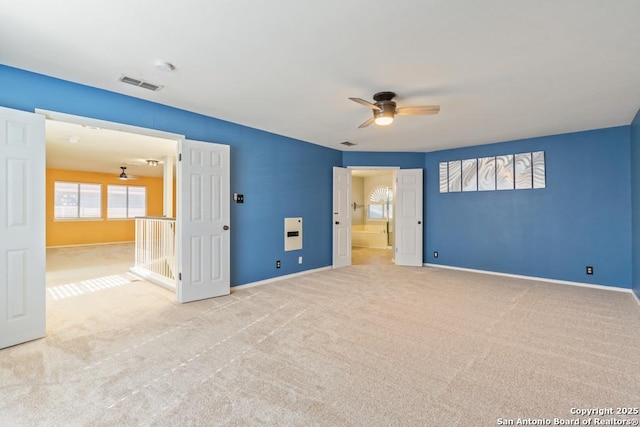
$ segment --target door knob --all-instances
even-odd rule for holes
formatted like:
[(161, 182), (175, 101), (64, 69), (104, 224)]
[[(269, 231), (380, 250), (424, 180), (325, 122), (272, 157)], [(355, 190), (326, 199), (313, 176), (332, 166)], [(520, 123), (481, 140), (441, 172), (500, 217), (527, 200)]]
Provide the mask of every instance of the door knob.
[(418, 224), (421, 224), (423, 222), (419, 221), (418, 220)]
[(338, 225), (339, 223), (339, 221), (336, 221), (335, 224)]
[(230, 227), (228, 225), (224, 225), (223, 228), (224, 231), (229, 230)]

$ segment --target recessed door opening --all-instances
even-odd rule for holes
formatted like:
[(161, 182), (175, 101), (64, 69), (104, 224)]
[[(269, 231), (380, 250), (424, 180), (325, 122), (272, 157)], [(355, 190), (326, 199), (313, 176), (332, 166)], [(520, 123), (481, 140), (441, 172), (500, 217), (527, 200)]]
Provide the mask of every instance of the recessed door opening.
[(385, 169), (351, 169), (351, 206), (353, 210), (352, 214), (351, 235), (352, 265), (366, 265), (370, 264), (389, 265), (393, 264), (395, 198), (394, 193), (395, 170)]
[[(118, 314), (129, 308), (142, 315), (154, 315), (173, 301), (183, 303), (230, 294), (230, 146), (220, 144), (188, 140), (183, 136), (160, 131), (37, 109), (34, 113), (0, 107), (0, 144), (0, 161), (8, 166), (9, 173), (0, 175), (0, 189), (7, 193), (1, 214), (6, 219), (0, 233), (0, 267), (8, 272), (0, 282), (0, 293), (6, 296), (8, 309), (0, 320), (0, 349), (44, 337), (48, 329), (70, 328), (80, 334), (87, 327), (98, 328), (107, 324), (124, 330), (127, 326)], [(101, 262), (108, 254), (95, 255), (90, 263), (85, 252), (82, 259), (73, 259), (71, 252), (58, 254), (58, 264), (52, 262), (49, 272), (63, 282), (80, 280), (81, 284), (50, 282), (58, 289), (47, 294), (47, 246), (75, 247), (130, 242), (132, 220), (153, 213), (166, 221), (173, 214), (176, 224), (168, 228), (175, 237), (175, 244), (166, 245), (149, 232), (152, 250), (160, 249), (161, 257), (154, 260), (175, 277), (171, 291), (128, 275), (128, 271), (118, 274), (130, 248), (112, 247), (123, 259), (110, 260), (108, 269)], [(82, 129), (89, 131), (122, 132), (154, 138), (153, 149), (165, 144), (170, 146), (169, 154), (150, 157), (148, 152), (140, 153), (141, 166), (154, 167), (164, 162), (160, 190), (151, 191), (144, 174), (134, 168), (139, 164), (123, 165), (121, 156), (105, 170), (89, 170), (93, 177), (90, 181), (80, 179), (78, 167), (88, 168), (88, 160), (79, 155)], [(75, 125), (76, 129), (60, 136), (63, 155), (59, 156), (60, 164), (44, 158), (56, 150), (47, 147), (46, 119)], [(98, 143), (100, 160), (108, 160), (113, 153), (122, 154), (116, 147), (116, 137)], [(47, 306), (62, 301), (76, 303), (66, 311), (47, 310)], [(162, 207), (157, 213), (147, 210), (150, 197), (161, 200)], [(127, 290), (111, 301), (105, 297), (105, 290)], [(84, 271), (94, 268), (94, 262), (106, 269), (99, 273)], [(104, 221), (117, 227), (106, 231), (98, 225)], [(150, 291), (140, 292), (140, 283), (146, 283)], [(182, 161), (174, 162), (168, 158), (179, 154)], [(120, 227), (129, 223), (129, 237)], [(136, 263), (140, 254), (139, 247), (134, 250)], [(171, 246), (173, 252), (169, 254), (164, 246)], [(109, 269), (115, 266), (116, 275)]]
[[(423, 234), (423, 169), (402, 169), (395, 167), (333, 167), (333, 235), (333, 269), (350, 266), (356, 263), (387, 263), (402, 266), (422, 266)], [(354, 250), (365, 254), (362, 261), (353, 259)], [(366, 252), (377, 249), (382, 252), (373, 257), (366, 256)], [(366, 250), (359, 250), (363, 245)]]
[[(101, 317), (114, 310), (125, 310), (133, 298), (137, 300), (137, 307), (145, 301), (175, 301), (175, 181), (175, 159), (177, 148), (177, 140), (146, 135), (68, 121), (47, 119), (45, 123), (46, 147), (46, 275), (47, 318), (67, 322), (76, 319)], [(147, 270), (157, 275), (158, 280), (148, 281), (144, 274)], [(52, 322), (50, 328), (60, 327), (58, 322)], [(156, 259), (148, 258), (152, 248)], [(157, 288), (158, 284), (168, 289)]]

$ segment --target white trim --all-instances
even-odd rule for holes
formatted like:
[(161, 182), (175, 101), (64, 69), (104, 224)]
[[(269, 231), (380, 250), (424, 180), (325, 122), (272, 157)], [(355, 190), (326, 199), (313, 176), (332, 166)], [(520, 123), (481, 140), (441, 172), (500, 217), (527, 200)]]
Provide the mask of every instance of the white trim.
[(309, 274), (328, 270), (332, 270), (332, 266), (328, 266), (315, 269), (306, 270), (301, 272), (285, 275), (263, 280), (235, 286), (230, 287), (232, 291), (254, 287), (289, 279)]
[(390, 170), (388, 171), (394, 170), (398, 170), (402, 169), (398, 166), (346, 166), (347, 169), (354, 170)]
[(640, 307), (640, 299), (632, 289), (632, 292), (631, 292), (633, 296)]
[(55, 218), (54, 217), (53, 222), (90, 222), (94, 221), (95, 222), (99, 222), (104, 220), (104, 218), (100, 217), (101, 218), (80, 217), (75, 217), (73, 218)]
[(47, 249), (54, 248), (64, 248), (73, 247), (92, 246), (111, 245), (135, 243), (135, 241), (120, 241), (116, 242), (110, 242), (90, 243), (76, 244), (66, 245), (46, 246)]
[(540, 281), (551, 283), (575, 286), (599, 289), (619, 292), (634, 293), (632, 289), (610, 286), (577, 282), (567, 281), (531, 276), (519, 275), (474, 269), (443, 265), (438, 264), (424, 263), (424, 266), (455, 270), (479, 273), (500, 276), (522, 279)]
[(154, 137), (167, 139), (176, 141), (185, 139), (184, 135), (167, 132), (154, 129), (146, 128), (103, 120), (63, 113), (59, 112), (36, 108), (35, 113), (45, 116), (47, 119), (82, 125), (90, 127), (97, 127), (107, 129), (120, 131)]

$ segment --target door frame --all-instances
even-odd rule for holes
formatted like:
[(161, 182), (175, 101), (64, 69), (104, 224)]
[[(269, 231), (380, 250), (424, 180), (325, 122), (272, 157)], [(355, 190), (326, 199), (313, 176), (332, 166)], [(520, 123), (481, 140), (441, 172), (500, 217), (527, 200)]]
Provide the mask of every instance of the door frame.
[(33, 111), (37, 114), (43, 115), (47, 119), (77, 124), (89, 127), (95, 127), (126, 132), (160, 138), (173, 140), (177, 142), (186, 139), (185, 135), (172, 133), (149, 128), (140, 127), (132, 125), (75, 115), (37, 108)]
[[(355, 170), (371, 170), (390, 171), (394, 171), (394, 183), (393, 187), (395, 192), (395, 177), (396, 171), (402, 169), (398, 166), (344, 166), (343, 168), (348, 169), (351, 173)], [(348, 201), (348, 205), (352, 205), (351, 195), (350, 191), (350, 198)], [(351, 259), (351, 247), (348, 248), (349, 254), (349, 259)], [(335, 251), (335, 246), (332, 242), (332, 251)], [(395, 194), (394, 195), (394, 213), (395, 211)], [(333, 257), (335, 261), (335, 254), (334, 252)], [(334, 264), (331, 266), (335, 268)], [(332, 220), (332, 225), (333, 223), (333, 217)], [(395, 248), (395, 241), (394, 246)]]
[[(53, 120), (76, 124), (89, 127), (94, 127), (136, 134), (153, 137), (176, 141), (176, 157), (178, 154), (179, 147), (182, 141), (187, 140), (184, 135), (131, 125), (115, 122), (98, 119), (37, 108), (34, 110), (35, 114), (43, 115), (46, 120)], [(176, 191), (178, 191), (181, 178), (176, 172)], [(176, 274), (176, 288), (175, 292), (176, 298), (178, 302), (178, 294), (177, 290), (179, 285), (178, 280), (180, 280)], [(46, 193), (42, 196), (46, 197)], [(46, 240), (45, 242), (45, 250), (46, 248)]]

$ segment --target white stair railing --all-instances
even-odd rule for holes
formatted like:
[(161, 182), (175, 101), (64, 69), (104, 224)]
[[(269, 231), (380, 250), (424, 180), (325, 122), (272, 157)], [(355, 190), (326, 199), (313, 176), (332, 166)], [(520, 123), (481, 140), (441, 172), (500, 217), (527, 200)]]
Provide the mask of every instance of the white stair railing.
[(135, 265), (130, 271), (152, 282), (175, 290), (175, 218), (157, 217), (136, 217), (135, 222)]

